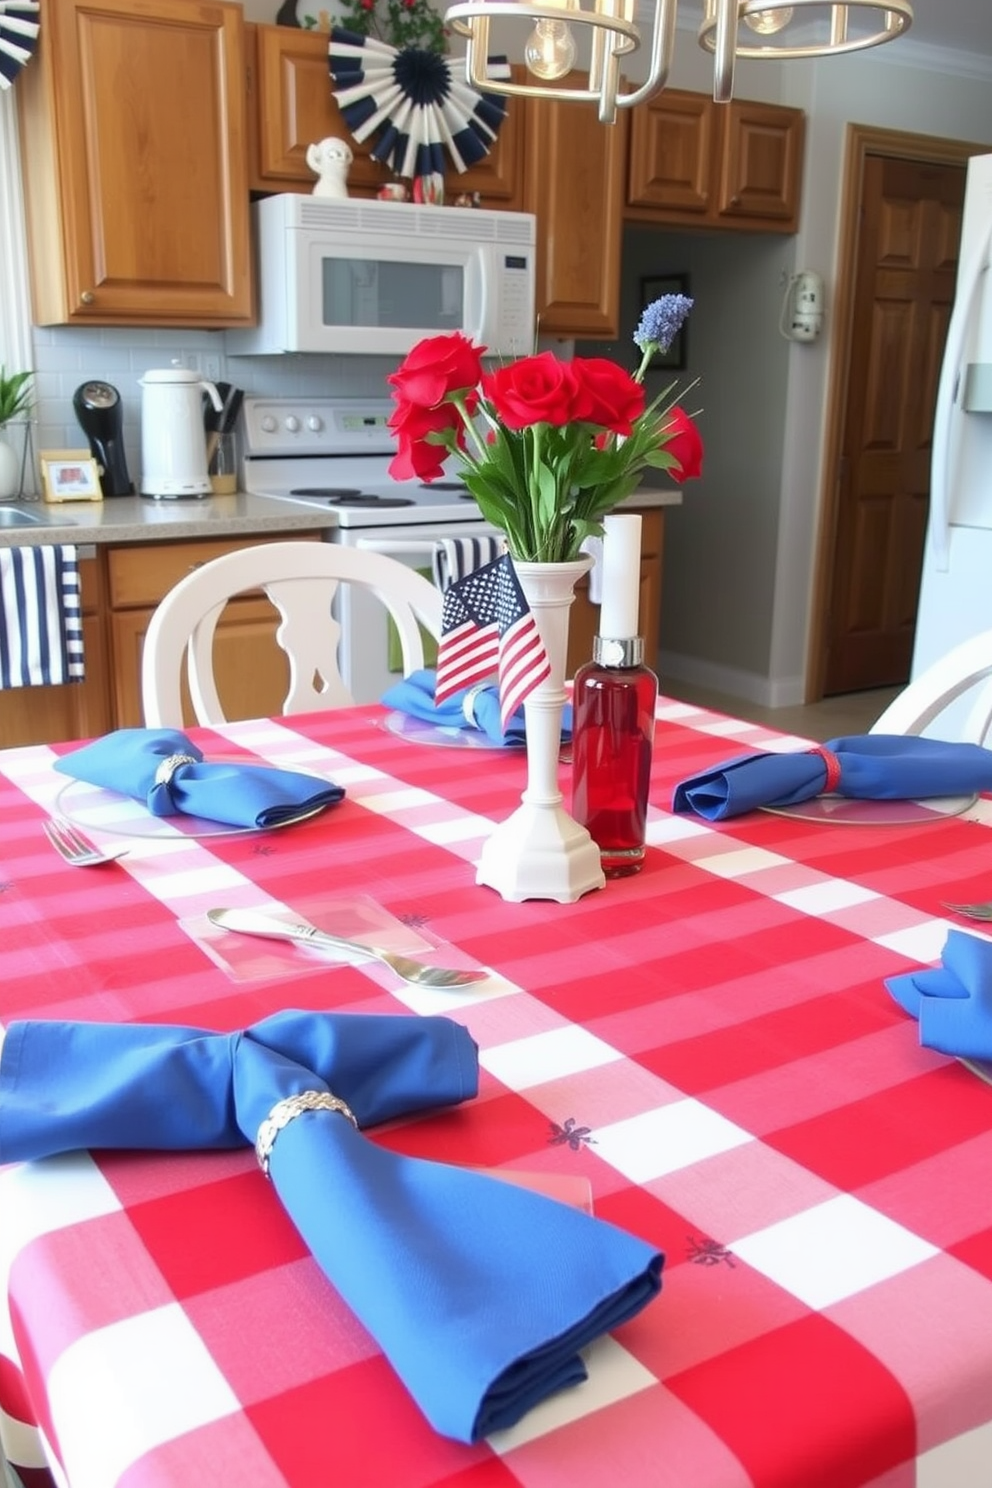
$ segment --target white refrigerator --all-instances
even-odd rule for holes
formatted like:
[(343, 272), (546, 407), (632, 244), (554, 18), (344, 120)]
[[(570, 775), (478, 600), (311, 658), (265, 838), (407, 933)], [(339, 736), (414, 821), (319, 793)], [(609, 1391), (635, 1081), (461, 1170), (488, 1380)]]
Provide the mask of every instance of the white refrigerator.
[[(915, 677), (953, 646), (992, 625), (992, 270), (992, 153), (969, 159), (955, 301), (950, 320), (937, 395), (933, 433), (930, 504), (911, 676)], [(971, 698), (953, 706), (962, 717)]]

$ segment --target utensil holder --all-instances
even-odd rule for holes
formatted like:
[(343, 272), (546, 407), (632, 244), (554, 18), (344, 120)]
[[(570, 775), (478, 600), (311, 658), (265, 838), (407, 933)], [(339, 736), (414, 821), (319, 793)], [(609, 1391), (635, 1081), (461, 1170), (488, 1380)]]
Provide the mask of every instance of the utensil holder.
[(212, 492), (216, 494), (234, 494), (237, 489), (237, 445), (234, 431), (209, 434), (207, 439), (208, 469)]

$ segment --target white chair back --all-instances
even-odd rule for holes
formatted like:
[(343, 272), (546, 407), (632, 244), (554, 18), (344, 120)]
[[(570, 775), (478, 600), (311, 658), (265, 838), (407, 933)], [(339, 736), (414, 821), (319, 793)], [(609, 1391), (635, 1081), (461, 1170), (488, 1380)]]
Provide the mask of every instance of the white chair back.
[(956, 742), (984, 743), (992, 728), (992, 630), (986, 630), (957, 645), (906, 686), (872, 725), (870, 732), (909, 735), (921, 735), (957, 699), (977, 687), (975, 698), (963, 720), (948, 736)]
[(348, 706), (355, 702), (340, 675), (336, 658), (341, 629), (330, 608), (339, 583), (358, 584), (374, 592), (393, 618), (399, 635), (404, 674), (425, 666), (419, 621), (436, 640), (440, 635), (443, 596), (427, 579), (395, 559), (382, 554), (320, 542), (282, 542), (257, 545), (219, 557), (186, 575), (159, 603), (147, 631), (142, 658), (142, 694), (145, 725), (151, 727), (183, 727), (181, 684), (184, 656), (192, 706), (198, 723), (210, 725), (226, 722), (213, 672), (213, 641), (218, 620), (229, 598), (261, 588), (282, 617), (275, 638), (289, 659), (290, 683), (282, 708), (284, 714)]

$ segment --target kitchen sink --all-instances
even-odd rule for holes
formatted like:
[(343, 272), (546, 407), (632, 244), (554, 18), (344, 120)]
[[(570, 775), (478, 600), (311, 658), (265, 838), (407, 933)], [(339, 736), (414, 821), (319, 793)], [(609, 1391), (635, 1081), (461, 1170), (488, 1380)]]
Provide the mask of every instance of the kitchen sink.
[(54, 523), (47, 512), (44, 513), (17, 506), (0, 504), (0, 529), (31, 528), (49, 525), (72, 525), (71, 521), (60, 514)]

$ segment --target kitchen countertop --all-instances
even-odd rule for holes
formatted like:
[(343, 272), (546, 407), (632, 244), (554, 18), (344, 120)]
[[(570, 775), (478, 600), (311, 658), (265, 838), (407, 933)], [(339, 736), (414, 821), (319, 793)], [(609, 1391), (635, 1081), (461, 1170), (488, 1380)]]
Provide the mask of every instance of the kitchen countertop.
[[(158, 500), (136, 496), (111, 498), (101, 502), (52, 504), (29, 498), (0, 503), (42, 517), (42, 525), (0, 528), (0, 547), (37, 546), (50, 543), (99, 544), (200, 539), (204, 537), (315, 530), (335, 526), (334, 513), (328, 508), (301, 505), (241, 492), (227, 496), (212, 496), (197, 500)], [(643, 509), (682, 504), (682, 495), (679, 489), (643, 486), (617, 509), (636, 507)]]

